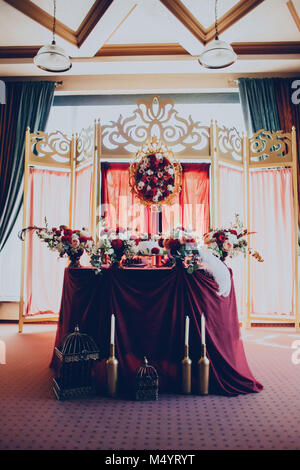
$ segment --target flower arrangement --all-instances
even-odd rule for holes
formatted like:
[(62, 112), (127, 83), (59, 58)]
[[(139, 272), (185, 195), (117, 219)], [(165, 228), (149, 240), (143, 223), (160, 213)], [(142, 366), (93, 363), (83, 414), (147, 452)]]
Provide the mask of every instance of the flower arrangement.
[(38, 227), (36, 226), (24, 228), (18, 236), (23, 240), (26, 232), (30, 231), (34, 231), (41, 240), (48, 245), (48, 248), (53, 251), (57, 251), (59, 253), (59, 257), (68, 257), (70, 261), (69, 267), (80, 267), (80, 258), (86, 249), (87, 252), (93, 246), (93, 239), (89, 234), (86, 228), (82, 228), (82, 230), (73, 230), (64, 225), (60, 225), (59, 228), (55, 227), (51, 229), (49, 228), (46, 217), (45, 220), (45, 227)]
[(138, 198), (142, 203), (148, 206), (151, 205), (172, 204), (174, 198), (181, 189), (181, 165), (172, 158), (172, 153), (164, 147), (154, 136), (149, 144), (137, 153), (137, 161), (131, 163), (129, 170), (131, 190)]
[(168, 235), (161, 242), (166, 250), (168, 250), (171, 256), (175, 261), (177, 263), (185, 264), (187, 268), (187, 272), (190, 274), (199, 269), (201, 269), (200, 266), (201, 261), (198, 250), (199, 236), (191, 231), (187, 231), (182, 227), (176, 227), (170, 231)]
[(248, 232), (247, 228), (245, 228), (239, 218), (239, 214), (235, 214), (235, 222), (228, 228), (211, 229), (204, 235), (203, 240), (210, 250), (212, 250), (213, 254), (218, 257), (223, 261), (228, 257), (231, 258), (242, 252), (244, 256), (248, 253), (260, 262), (264, 261), (260, 254), (256, 251), (248, 247), (247, 236), (256, 232)]

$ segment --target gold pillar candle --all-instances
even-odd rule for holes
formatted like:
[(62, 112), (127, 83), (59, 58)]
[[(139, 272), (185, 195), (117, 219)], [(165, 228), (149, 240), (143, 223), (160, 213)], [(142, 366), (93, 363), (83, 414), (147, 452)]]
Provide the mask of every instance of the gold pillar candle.
[(182, 361), (182, 393), (185, 394), (190, 394), (191, 392), (191, 366), (192, 362), (190, 358), (189, 357), (189, 346), (185, 344), (185, 352), (184, 357)]
[(200, 395), (207, 395), (209, 392), (209, 370), (210, 364), (209, 360), (206, 355), (206, 345), (202, 343), (201, 348), (201, 357), (198, 362), (198, 391)]
[(110, 344), (110, 356), (106, 362), (107, 378), (107, 391), (109, 396), (114, 397), (117, 395), (118, 377), (118, 361), (115, 356), (115, 346), (114, 344)]

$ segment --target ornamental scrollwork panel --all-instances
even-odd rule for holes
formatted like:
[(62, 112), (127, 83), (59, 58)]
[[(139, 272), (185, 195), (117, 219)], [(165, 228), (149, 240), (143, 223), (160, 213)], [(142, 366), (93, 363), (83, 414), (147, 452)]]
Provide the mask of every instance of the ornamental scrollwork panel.
[(218, 127), (218, 125), (216, 129), (217, 133), (217, 153), (218, 157), (235, 163), (237, 162), (242, 163), (243, 161), (243, 140), (238, 131), (235, 127), (228, 129), (224, 127)]
[(291, 142), (291, 138), (290, 134), (285, 134), (282, 130), (275, 132), (271, 132), (264, 130), (258, 130), (249, 140), (250, 163), (258, 162), (264, 160), (271, 163), (286, 163), (292, 161)]
[(77, 165), (84, 162), (89, 160), (93, 160), (95, 142), (94, 131), (94, 127), (90, 126), (89, 128), (83, 129), (80, 132), (76, 137), (76, 163)]
[(71, 141), (66, 135), (59, 131), (47, 134), (47, 133), (41, 131), (37, 131), (39, 132), (30, 135), (30, 160), (43, 164), (49, 163), (53, 164), (54, 162), (62, 164), (67, 164), (70, 162), (71, 152)]
[(102, 137), (103, 153), (107, 154), (120, 153), (136, 153), (140, 147), (155, 137), (177, 153), (194, 154), (207, 156), (210, 152), (210, 128), (194, 121), (190, 115), (187, 119), (180, 116), (174, 107), (174, 102), (168, 99), (162, 100), (157, 96), (148, 99), (139, 100), (132, 116), (124, 118), (121, 114), (117, 121), (111, 121), (111, 123), (102, 127)]

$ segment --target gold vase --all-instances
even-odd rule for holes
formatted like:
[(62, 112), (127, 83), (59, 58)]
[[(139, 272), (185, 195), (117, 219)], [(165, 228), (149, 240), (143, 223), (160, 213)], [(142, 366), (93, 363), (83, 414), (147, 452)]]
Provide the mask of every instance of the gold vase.
[(189, 357), (189, 346), (185, 344), (185, 350), (184, 357), (182, 361), (182, 393), (185, 394), (190, 394), (191, 392), (191, 366), (192, 362), (190, 358)]
[(115, 356), (115, 346), (114, 344), (110, 344), (110, 356), (107, 360), (106, 362), (107, 376), (107, 391), (109, 396), (114, 397), (117, 395), (118, 377), (118, 361)]
[(200, 395), (207, 395), (209, 392), (209, 370), (210, 364), (209, 360), (206, 355), (206, 345), (202, 343), (201, 350), (201, 357), (198, 362), (198, 391)]

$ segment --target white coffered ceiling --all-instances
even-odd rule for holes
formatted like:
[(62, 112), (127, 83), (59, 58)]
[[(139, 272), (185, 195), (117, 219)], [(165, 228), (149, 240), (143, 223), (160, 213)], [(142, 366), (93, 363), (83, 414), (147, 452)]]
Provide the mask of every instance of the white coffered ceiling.
[[(214, 35), (214, 0), (57, 0), (57, 43), (63, 47), (72, 58), (73, 68), (60, 76), (84, 75), (115, 76), (157, 74), (193, 74), (201, 76), (210, 72), (200, 66), (197, 60), (197, 56)], [(215, 73), (245, 74), (254, 73), (300, 73), (300, 0), (219, 0), (218, 14), (219, 18), (220, 38), (232, 44), (238, 55), (238, 62), (227, 69)], [(33, 65), (32, 59), (39, 47), (52, 41), (53, 0), (0, 0), (0, 76), (47, 76), (47, 72), (42, 72)]]

